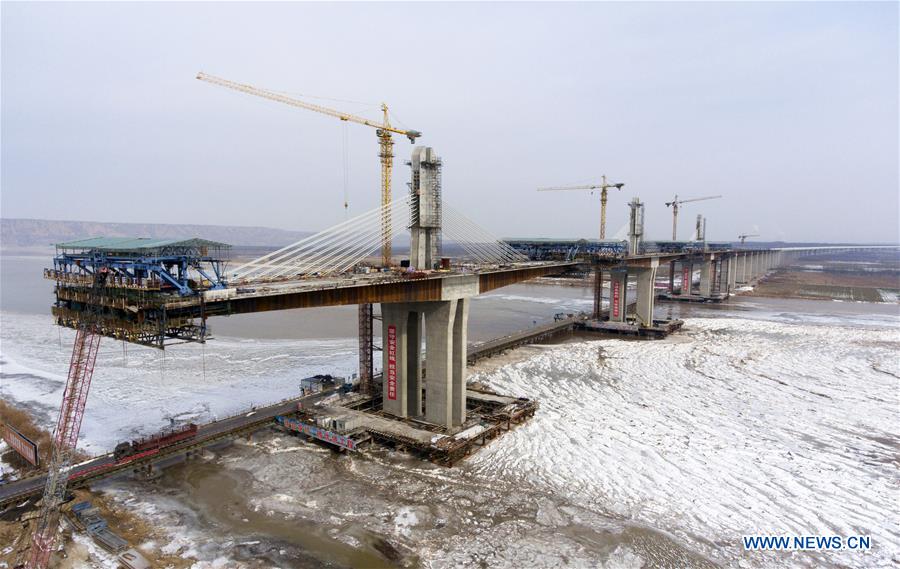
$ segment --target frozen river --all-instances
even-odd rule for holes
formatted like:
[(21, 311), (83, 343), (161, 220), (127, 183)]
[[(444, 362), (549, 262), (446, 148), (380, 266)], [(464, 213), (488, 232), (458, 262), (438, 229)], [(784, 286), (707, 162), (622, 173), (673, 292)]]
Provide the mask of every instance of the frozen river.
[[(120, 481), (104, 485), (110, 496), (161, 527), (168, 539), (144, 546), (197, 559), (196, 567), (420, 566), (425, 567), (883, 567), (900, 561), (900, 534), (896, 517), (900, 455), (900, 318), (894, 305), (754, 299), (736, 299), (720, 307), (686, 306), (659, 308), (687, 318), (683, 332), (664, 341), (588, 340), (526, 348), (479, 364), (470, 377), (505, 393), (537, 398), (541, 405), (536, 417), (450, 470), (394, 453), (376, 452), (364, 458), (335, 455), (317, 446), (270, 434), (207, 455), (203, 460), (171, 469), (155, 487)], [(296, 393), (299, 378), (316, 372), (349, 373), (355, 366), (354, 310), (335, 310), (213, 323), (220, 337), (206, 346), (180, 346), (165, 352), (103, 342), (83, 431), (83, 446), (97, 452), (138, 431), (157, 428), (169, 417), (201, 419)], [(41, 307), (50, 304), (45, 291), (31, 303), (28, 291), (14, 296), (16, 270), (36, 261), (7, 262), (3, 264), (0, 395), (49, 416), (58, 403), (68, 361), (72, 333), (57, 330)], [(554, 312), (590, 309), (589, 291), (574, 288), (523, 285), (500, 290), (474, 302), (471, 336), (482, 339), (551, 319)], [(871, 536), (872, 550), (864, 552), (744, 552), (740, 537), (753, 534)]]

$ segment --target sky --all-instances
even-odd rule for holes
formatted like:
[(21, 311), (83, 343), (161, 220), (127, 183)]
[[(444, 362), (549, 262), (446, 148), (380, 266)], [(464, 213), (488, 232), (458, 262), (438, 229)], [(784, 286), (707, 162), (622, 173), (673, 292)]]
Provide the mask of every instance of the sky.
[[(671, 213), (666, 201), (720, 194), (724, 198), (683, 205), (679, 219), (679, 238), (688, 238), (697, 213), (707, 216), (707, 239), (734, 240), (741, 233), (760, 234), (759, 240), (843, 242), (899, 242), (898, 3), (495, 3), (340, 3), (1, 3), (0, 12), (0, 216), (101, 221), (254, 225), (317, 231), (344, 220), (344, 154), (348, 160), (350, 215), (359, 214), (378, 205), (380, 168), (375, 130), (195, 80), (199, 71), (285, 93), (331, 99), (304, 99), (378, 119), (378, 102), (388, 102), (397, 125), (423, 132), (418, 144), (432, 146), (443, 159), (443, 197), (451, 205), (497, 236), (597, 237), (600, 196), (586, 192), (536, 192), (537, 187), (597, 182), (602, 174), (626, 186), (609, 196), (607, 237), (623, 237), (631, 198), (644, 201), (647, 238), (671, 239)], [(407, 191), (411, 145), (403, 136), (395, 138), (394, 196)]]

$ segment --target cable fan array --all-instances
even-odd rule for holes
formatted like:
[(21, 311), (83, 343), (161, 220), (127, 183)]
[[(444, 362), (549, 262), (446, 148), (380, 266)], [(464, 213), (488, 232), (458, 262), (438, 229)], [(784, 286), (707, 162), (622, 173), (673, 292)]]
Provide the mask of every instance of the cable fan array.
[(500, 240), (455, 209), (444, 202), (442, 228), (446, 241), (454, 242), (461, 247), (473, 261), (482, 264), (503, 264), (527, 261), (527, 257), (518, 252), (506, 243)]
[[(232, 282), (281, 280), (294, 277), (315, 275), (324, 276), (344, 273), (379, 250), (387, 238), (392, 239), (408, 229), (410, 196), (405, 196), (390, 203), (357, 216), (283, 248), (263, 256), (238, 267), (232, 273)], [(393, 221), (389, 238), (382, 230), (382, 220), (386, 217)]]
[[(231, 283), (273, 281), (305, 276), (327, 276), (345, 273), (378, 251), (387, 239), (392, 240), (409, 229), (412, 197), (407, 195), (379, 208), (374, 209), (323, 231), (237, 267), (232, 273)], [(443, 207), (442, 231), (448, 240), (457, 244), (465, 251), (469, 260), (479, 264), (502, 264), (526, 261), (525, 257), (445, 203)], [(392, 220), (390, 237), (386, 236), (382, 231), (384, 218)]]

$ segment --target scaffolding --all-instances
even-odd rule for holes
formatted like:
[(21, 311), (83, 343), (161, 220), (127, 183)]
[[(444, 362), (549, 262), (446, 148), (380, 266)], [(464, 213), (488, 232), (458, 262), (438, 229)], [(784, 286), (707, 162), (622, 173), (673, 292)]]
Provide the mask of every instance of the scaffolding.
[(209, 333), (205, 312), (201, 309), (200, 317), (170, 317), (166, 308), (175, 299), (199, 297), (203, 308), (204, 295), (209, 292), (228, 288), (224, 277), (229, 245), (201, 239), (174, 240), (97, 237), (57, 244), (52, 269), (44, 269), (44, 277), (55, 282), (56, 301), (51, 311), (59, 325), (79, 330), (88, 313), (99, 335), (148, 346), (163, 348), (168, 340), (204, 342)]
[(364, 303), (359, 305), (359, 388), (360, 392), (368, 394), (372, 392), (373, 368), (373, 305), (370, 303)]
[(429, 147), (419, 147), (414, 150), (412, 158), (407, 164), (411, 166), (410, 201), (411, 263), (416, 269), (433, 270), (439, 263), (442, 252), (441, 239), (443, 219), (442, 210), (441, 181), (442, 159)]

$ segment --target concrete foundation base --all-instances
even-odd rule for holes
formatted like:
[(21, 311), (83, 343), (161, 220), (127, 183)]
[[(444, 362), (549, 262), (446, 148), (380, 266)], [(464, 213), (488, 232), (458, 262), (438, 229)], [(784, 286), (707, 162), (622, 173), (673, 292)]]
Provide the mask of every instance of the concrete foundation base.
[(727, 299), (729, 295), (719, 294), (714, 294), (710, 296), (690, 295), (670, 294), (663, 292), (658, 295), (658, 300), (665, 302), (689, 302), (708, 303), (721, 302)]
[(652, 326), (641, 325), (637, 323), (627, 322), (616, 322), (600, 320), (587, 320), (576, 323), (577, 330), (607, 334), (627, 335), (644, 337), (657, 339), (666, 337), (669, 334), (680, 329), (683, 325), (683, 321), (679, 320), (654, 320)]

